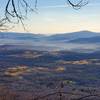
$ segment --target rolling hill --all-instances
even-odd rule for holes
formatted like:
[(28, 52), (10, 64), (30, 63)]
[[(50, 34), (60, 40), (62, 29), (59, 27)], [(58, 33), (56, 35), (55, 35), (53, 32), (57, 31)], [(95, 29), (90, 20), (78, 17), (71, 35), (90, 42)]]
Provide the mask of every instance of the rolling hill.
[(100, 43), (100, 36), (96, 36), (94, 37), (84, 38), (80, 38), (69, 41), (69, 43)]
[(72, 40), (80, 38), (89, 38), (97, 36), (100, 36), (100, 34), (94, 32), (86, 31), (81, 31), (77, 32), (69, 33), (64, 33), (53, 35), (50, 36), (46, 38), (47, 40), (52, 41), (62, 42), (66, 42)]
[(12, 32), (14, 33), (8, 32), (1, 32), (0, 35), (0, 45), (5, 47), (5, 50), (7, 47), (7, 49), (11, 48), (11, 49), (15, 48), (13, 49), (24, 49), (37, 50), (48, 51), (65, 50), (80, 51), (84, 52), (88, 51), (89, 52), (94, 51), (98, 51), (100, 48), (100, 44), (99, 46), (100, 40), (100, 34), (98, 33), (87, 31), (81, 31), (77, 32), (69, 33), (64, 33), (52, 35), (46, 36), (48, 35), (41, 34), (25, 33), (18, 33)]

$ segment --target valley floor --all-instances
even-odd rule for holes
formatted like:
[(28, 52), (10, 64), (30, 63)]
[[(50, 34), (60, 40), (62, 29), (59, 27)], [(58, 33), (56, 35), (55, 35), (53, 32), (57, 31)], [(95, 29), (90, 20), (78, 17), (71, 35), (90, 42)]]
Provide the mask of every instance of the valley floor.
[(100, 52), (86, 53), (80, 53), (65, 51), (51, 51), (47, 52), (47, 51), (26, 50), (8, 50), (0, 49), (0, 100), (100, 100)]

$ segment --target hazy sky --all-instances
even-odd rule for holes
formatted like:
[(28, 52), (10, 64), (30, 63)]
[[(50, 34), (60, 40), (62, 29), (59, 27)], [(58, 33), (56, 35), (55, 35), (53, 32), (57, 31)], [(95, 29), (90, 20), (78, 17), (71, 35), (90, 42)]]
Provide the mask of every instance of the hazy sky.
[[(100, 32), (100, 0), (89, 0), (89, 4), (85, 6), (78, 10), (75, 10), (66, 4), (66, 0), (38, 0), (38, 14), (34, 13), (29, 15), (27, 22), (26, 20), (25, 23), (26, 27), (29, 32), (38, 33), (52, 33), (70, 32), (84, 30), (94, 31), (96, 32)], [(11, 31), (17, 31), (22, 32), (24, 31), (21, 25), (16, 25), (16, 27)], [(31, 0), (31, 3), (31, 4), (35, 5), (34, 4), (32, 1), (34, 1), (35, 0)], [(78, 0), (71, 0), (74, 1), (80, 1)]]

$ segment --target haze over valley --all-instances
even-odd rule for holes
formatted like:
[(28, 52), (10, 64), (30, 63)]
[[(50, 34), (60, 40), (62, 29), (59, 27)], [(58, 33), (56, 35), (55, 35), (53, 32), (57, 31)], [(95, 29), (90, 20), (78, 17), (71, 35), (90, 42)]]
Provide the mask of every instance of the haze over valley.
[(80, 31), (67, 34), (69, 33), (64, 33), (52, 35), (47, 36), (47, 35), (40, 34), (24, 33), (0, 33), (0, 46), (6, 48), (6, 47), (10, 49), (12, 48), (15, 49), (13, 48), (20, 49), (25, 49), (25, 48), (36, 50), (40, 50), (40, 49), (44, 51), (50, 51), (54, 50), (52, 51), (63, 50), (73, 51), (84, 52), (91, 52), (98, 51), (100, 48), (100, 34), (98, 33), (87, 31)]

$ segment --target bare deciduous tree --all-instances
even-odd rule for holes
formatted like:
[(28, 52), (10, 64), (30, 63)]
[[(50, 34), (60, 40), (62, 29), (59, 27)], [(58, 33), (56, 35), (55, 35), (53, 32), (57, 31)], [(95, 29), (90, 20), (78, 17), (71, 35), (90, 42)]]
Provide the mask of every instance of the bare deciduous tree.
[[(26, 17), (27, 19), (27, 14), (31, 11), (37, 13), (36, 11), (37, 9), (37, 4), (39, 0), (35, 0), (34, 5), (35, 3), (34, 8), (31, 7), (29, 1), (31, 0), (8, 0), (6, 5), (5, 8), (5, 12), (3, 13), (5, 13), (3, 17), (0, 21), (0, 30), (2, 31), (8, 29), (6, 24), (8, 23), (12, 23), (16, 24), (21, 23), (24, 29), (25, 29), (25, 27), (23, 21)], [(72, 2), (71, 0), (67, 0), (67, 3), (75, 9), (78, 9), (87, 4), (89, 2), (87, 0), (83, 0), (77, 1), (77, 3)]]

